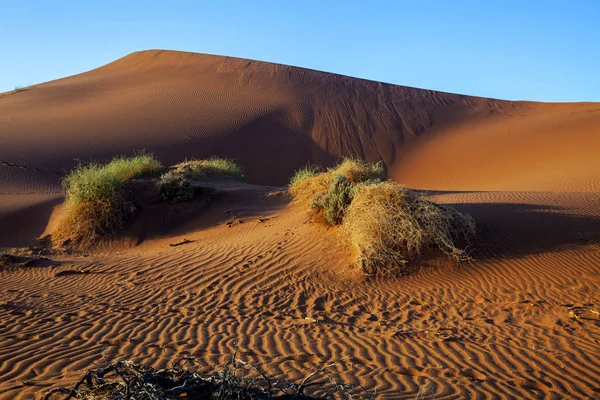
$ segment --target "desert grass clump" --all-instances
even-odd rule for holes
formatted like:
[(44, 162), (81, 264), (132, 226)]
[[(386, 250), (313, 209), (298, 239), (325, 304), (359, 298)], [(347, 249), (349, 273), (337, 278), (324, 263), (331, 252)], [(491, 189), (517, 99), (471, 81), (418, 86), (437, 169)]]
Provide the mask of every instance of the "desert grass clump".
[(311, 209), (315, 210), (318, 212), (323, 212), (326, 219), (330, 225), (334, 226), (342, 223), (346, 210), (352, 201), (353, 193), (353, 183), (344, 175), (337, 173), (333, 175), (332, 182), (327, 191), (323, 196), (315, 200), (311, 204)]
[(174, 175), (181, 176), (189, 180), (202, 179), (213, 175), (230, 176), (237, 180), (242, 181), (244, 180), (244, 175), (242, 169), (231, 159), (215, 157), (213, 157), (202, 160), (191, 159), (175, 165), (169, 173)]
[(338, 175), (342, 175), (352, 184), (357, 184), (362, 182), (381, 179), (383, 172), (383, 168), (381, 163), (372, 164), (359, 160), (346, 158), (334, 167), (328, 169), (324, 171), (317, 167), (309, 165), (297, 171), (290, 181), (289, 190), (293, 200), (301, 204), (311, 205), (319, 202), (328, 191), (334, 180), (334, 176)]
[(113, 233), (124, 226), (125, 221), (134, 213), (135, 208), (128, 195), (125, 185), (127, 180), (147, 174), (156, 173), (162, 169), (162, 164), (150, 154), (141, 154), (130, 158), (120, 157), (114, 159), (107, 164), (93, 163), (78, 166), (63, 179), (63, 186), (66, 191), (65, 208), (54, 237), (63, 241), (69, 241), (80, 247), (88, 247), (92, 245), (99, 239)]
[(469, 259), (468, 253), (457, 244), (461, 241), (467, 241), (475, 235), (475, 224), (471, 217), (460, 213), (450, 208), (427, 201), (421, 195), (394, 182), (388, 181), (377, 183), (366, 183), (355, 186), (352, 200), (346, 211), (343, 222), (343, 229), (357, 253), (356, 264), (368, 273), (393, 272), (410, 260), (417, 258), (429, 249), (439, 249), (452, 259), (461, 262)]
[(328, 224), (334, 226), (341, 225), (344, 235), (355, 249), (357, 255), (356, 264), (367, 273), (388, 273), (401, 270), (407, 262), (421, 256), (430, 249), (439, 249), (452, 259), (460, 262), (469, 259), (467, 251), (459, 246), (475, 235), (475, 226), (471, 217), (463, 215), (450, 208), (430, 202), (418, 193), (391, 181), (382, 181), (383, 168), (381, 163), (373, 164), (353, 159), (345, 159), (335, 167), (322, 171), (315, 167), (308, 167), (297, 172), (290, 182), (289, 191), (295, 201), (309, 206), (319, 220), (323, 220)]
[(342, 174), (350, 181), (355, 184), (361, 183), (363, 182), (381, 179), (383, 174), (383, 166), (381, 162), (375, 163), (369, 163), (362, 160), (347, 158), (345, 158), (342, 162), (335, 167), (331, 172), (334, 174)]
[(181, 163), (175, 165), (167, 172), (161, 176), (159, 187), (159, 192), (163, 199), (173, 203), (183, 201), (191, 200), (194, 196), (196, 192), (196, 188), (193, 183), (194, 181), (216, 176), (228, 176), (241, 181), (245, 180), (241, 168), (229, 159), (212, 157), (204, 160), (187, 160)]

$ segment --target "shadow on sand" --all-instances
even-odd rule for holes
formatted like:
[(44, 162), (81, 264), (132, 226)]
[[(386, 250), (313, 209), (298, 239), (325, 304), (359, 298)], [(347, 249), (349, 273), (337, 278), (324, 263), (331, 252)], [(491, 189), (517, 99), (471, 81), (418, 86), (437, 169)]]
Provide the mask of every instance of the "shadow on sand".
[(471, 254), (478, 260), (497, 258), (516, 258), (525, 256), (570, 249), (595, 244), (600, 244), (600, 217), (591, 215), (573, 214), (570, 209), (555, 206), (514, 203), (483, 203), (467, 204), (450, 204), (458, 211), (469, 214), (474, 218), (478, 226), (478, 236), (474, 243), (475, 251)]

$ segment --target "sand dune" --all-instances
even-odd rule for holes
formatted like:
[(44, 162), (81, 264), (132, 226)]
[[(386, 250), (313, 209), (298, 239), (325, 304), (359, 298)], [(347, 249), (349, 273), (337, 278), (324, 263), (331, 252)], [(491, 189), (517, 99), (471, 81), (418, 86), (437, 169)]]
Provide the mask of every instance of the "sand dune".
[[(567, 157), (574, 174), (585, 175), (599, 169), (594, 162), (599, 136), (594, 134), (600, 120), (600, 106), (596, 104), (546, 104), (500, 101), (397, 86), (287, 66), (226, 57), (166, 51), (145, 51), (135, 53), (90, 72), (38, 85), (23, 91), (3, 94), (0, 98), (0, 134), (1, 162), (58, 173), (72, 167), (75, 159), (105, 158), (143, 148), (153, 151), (168, 164), (190, 156), (218, 155), (235, 157), (247, 170), (249, 179), (255, 183), (284, 184), (294, 169), (309, 161), (328, 165), (335, 157), (352, 155), (375, 161), (381, 159), (393, 170), (404, 171), (404, 148), (407, 143), (427, 141), (428, 146), (444, 147), (446, 142), (428, 145), (433, 136), (429, 131), (440, 132), (453, 151), (438, 150), (432, 157), (441, 157), (451, 179), (454, 168), (462, 176), (461, 166), (468, 163), (451, 163), (448, 155), (469, 156), (474, 164), (495, 156), (493, 180), (501, 180), (508, 172), (499, 166), (508, 164), (514, 170), (527, 166), (530, 174), (543, 173), (547, 164), (555, 158)], [(559, 187), (568, 186), (570, 174), (554, 178)], [(531, 148), (536, 155), (530, 163), (525, 162)], [(522, 184), (506, 185), (508, 190), (521, 189)], [(427, 167), (419, 166), (418, 170), (433, 176)], [(411, 171), (405, 179), (412, 181)]]
[[(597, 398), (600, 394), (600, 156), (600, 104), (591, 103), (549, 104), (493, 100), (396, 86), (292, 67), (225, 57), (162, 51), (138, 52), (95, 70), (14, 93), (0, 94), (0, 247), (21, 247), (43, 232), (62, 195), (58, 180), (79, 159), (102, 159), (144, 148), (155, 153), (165, 164), (215, 154), (237, 158), (253, 184), (284, 185), (294, 169), (308, 162), (330, 165), (339, 156), (360, 156), (375, 162), (382, 159), (391, 178), (427, 192), (428, 197), (473, 215), (480, 228), (473, 263), (458, 266), (434, 255), (422, 261), (416, 275), (399, 279), (365, 278), (351, 266), (352, 256), (335, 231), (311, 222), (302, 208), (270, 193), (281, 188), (242, 184), (232, 185), (218, 201), (192, 215), (183, 213), (164, 236), (149, 236), (138, 246), (105, 247), (84, 255), (50, 255), (44, 260), (21, 248), (12, 251), (34, 259), (26, 266), (0, 269), (0, 399), (33, 398), (51, 386), (74, 383), (85, 369), (105, 356), (111, 359), (132, 358), (156, 365), (165, 365), (164, 352), (189, 352), (203, 357), (211, 366), (223, 363), (237, 340), (242, 354), (274, 376), (296, 379), (320, 364), (347, 357), (348, 363), (337, 367), (342, 380), (374, 389), (385, 399), (412, 399), (429, 390), (439, 398)], [(185, 238), (192, 242), (170, 247)], [(60, 271), (85, 272), (64, 275)]]

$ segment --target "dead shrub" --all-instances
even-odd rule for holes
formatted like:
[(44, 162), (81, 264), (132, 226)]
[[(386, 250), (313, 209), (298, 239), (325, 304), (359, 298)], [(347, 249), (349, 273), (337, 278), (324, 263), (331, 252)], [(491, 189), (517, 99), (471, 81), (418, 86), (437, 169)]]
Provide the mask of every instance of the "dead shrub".
[(238, 359), (235, 352), (230, 361), (222, 368), (212, 371), (205, 371), (195, 357), (183, 356), (165, 368), (158, 369), (127, 360), (114, 362), (88, 370), (72, 388), (56, 387), (49, 390), (43, 396), (43, 400), (58, 399), (71, 399), (94, 400), (100, 399), (123, 400), (163, 400), (180, 398), (193, 399), (234, 400), (300, 400), (351, 399), (360, 398), (373, 400), (376, 395), (360, 386), (345, 384), (337, 381), (330, 370), (336, 367), (341, 361), (330, 363), (314, 370), (297, 383), (269, 377), (256, 366), (247, 361)]
[(461, 240), (468, 242), (475, 234), (475, 224), (471, 217), (461, 214), (454, 210), (425, 200), (421, 195), (394, 182), (387, 182), (359, 184), (355, 187), (352, 201), (348, 207), (343, 222), (343, 229), (357, 253), (356, 264), (367, 273), (392, 272), (410, 260), (420, 256), (427, 250), (437, 248), (452, 259), (461, 262), (469, 259), (468, 253), (458, 245)]

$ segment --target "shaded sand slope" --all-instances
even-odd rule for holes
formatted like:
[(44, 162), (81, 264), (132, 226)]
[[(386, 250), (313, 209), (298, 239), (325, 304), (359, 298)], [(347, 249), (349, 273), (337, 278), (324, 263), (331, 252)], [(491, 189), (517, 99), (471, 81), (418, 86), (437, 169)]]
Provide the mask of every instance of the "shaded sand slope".
[[(98, 252), (86, 257), (57, 256), (36, 265), (0, 271), (0, 399), (27, 398), (53, 385), (75, 383), (85, 368), (103, 359), (133, 358), (157, 366), (166, 365), (165, 354), (188, 352), (203, 358), (211, 367), (226, 362), (236, 341), (242, 358), (251, 360), (273, 376), (300, 379), (319, 365), (347, 357), (347, 362), (336, 369), (343, 381), (362, 384), (389, 399), (415, 399), (419, 391), (435, 393), (437, 398), (596, 398), (600, 393), (600, 321), (589, 311), (576, 321), (571, 314), (600, 307), (600, 230), (600, 195), (520, 192), (434, 193), (431, 198), (471, 213), (480, 222), (482, 233), (473, 265), (450, 266), (445, 258), (424, 260), (417, 275), (399, 280), (360, 280), (352, 270), (350, 255), (333, 230), (310, 222), (304, 210), (286, 203), (284, 197), (266, 197), (269, 190), (258, 186), (246, 189), (242, 197), (225, 197), (185, 224), (172, 237), (147, 241), (132, 250)], [(87, 270), (88, 274), (59, 275), (64, 270)], [(172, 247), (186, 238), (192, 243)]]

